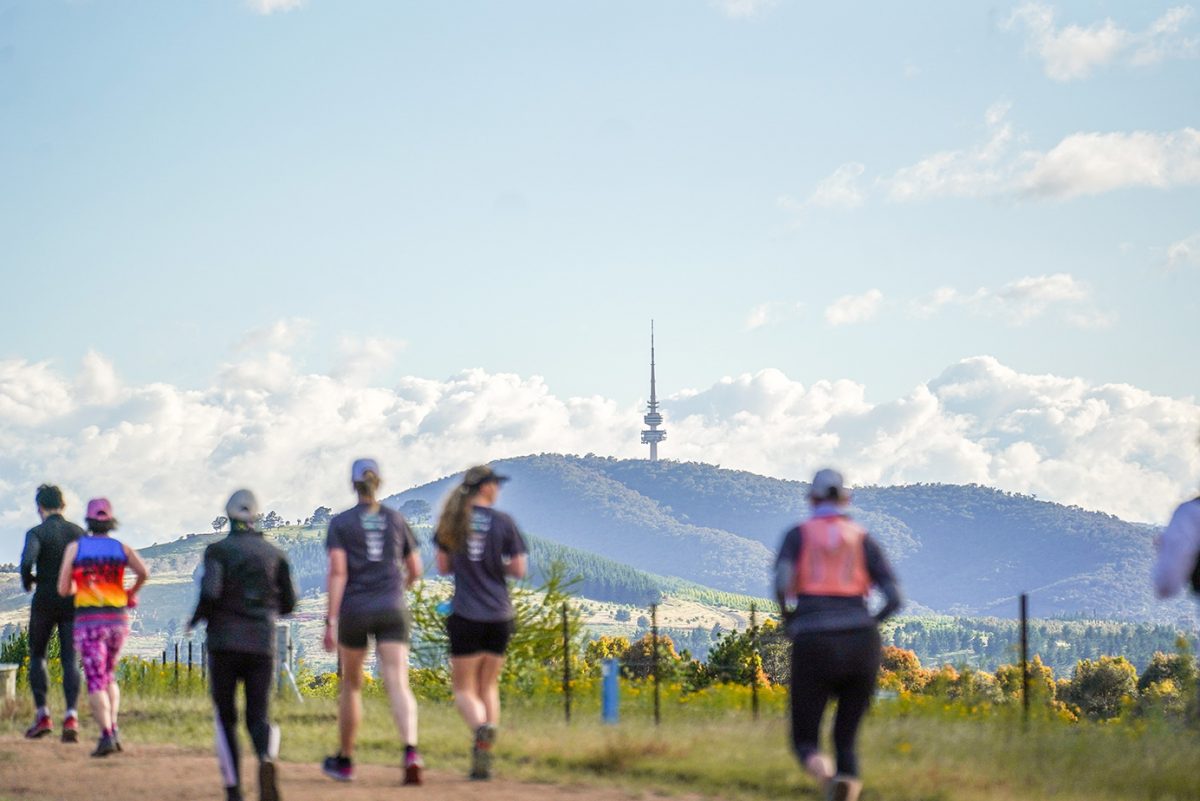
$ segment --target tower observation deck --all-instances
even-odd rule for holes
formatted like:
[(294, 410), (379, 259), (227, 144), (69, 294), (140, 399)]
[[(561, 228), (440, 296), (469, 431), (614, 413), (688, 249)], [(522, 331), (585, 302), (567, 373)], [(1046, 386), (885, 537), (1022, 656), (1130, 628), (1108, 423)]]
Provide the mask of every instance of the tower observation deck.
[(654, 330), (653, 321), (651, 321), (651, 336), (650, 399), (647, 405), (648, 410), (643, 419), (648, 428), (641, 432), (641, 443), (650, 445), (650, 461), (657, 461), (658, 455), (658, 444), (666, 439), (667, 432), (659, 427), (663, 422), (663, 417), (658, 410), (659, 405), (656, 395)]

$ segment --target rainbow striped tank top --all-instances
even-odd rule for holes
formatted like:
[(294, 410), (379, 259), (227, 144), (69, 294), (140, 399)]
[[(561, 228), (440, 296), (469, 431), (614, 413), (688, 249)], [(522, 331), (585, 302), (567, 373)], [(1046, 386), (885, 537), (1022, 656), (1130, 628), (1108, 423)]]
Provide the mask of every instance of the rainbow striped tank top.
[(124, 571), (127, 561), (123, 546), (119, 541), (108, 536), (91, 535), (78, 539), (78, 551), (73, 566), (73, 576), (76, 584), (75, 613), (77, 623), (125, 621), (127, 596), (124, 586)]

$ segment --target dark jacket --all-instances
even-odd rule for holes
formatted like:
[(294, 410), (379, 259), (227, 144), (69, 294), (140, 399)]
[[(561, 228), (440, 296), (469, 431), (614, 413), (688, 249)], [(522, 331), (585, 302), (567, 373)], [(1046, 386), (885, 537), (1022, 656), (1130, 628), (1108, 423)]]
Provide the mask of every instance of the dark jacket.
[(286, 554), (265, 540), (262, 533), (249, 529), (235, 529), (224, 539), (206, 547), (198, 603), (190, 625), (207, 620), (207, 650), (273, 655), (275, 650), (275, 624), (277, 615), (289, 615), (296, 606), (296, 595)]
[(74, 608), (74, 596), (64, 598), (58, 594), (57, 583), (65, 549), (69, 544), (86, 535), (85, 531), (76, 524), (68, 522), (59, 513), (48, 516), (41, 524), (27, 531), (20, 567), (21, 580), (25, 590), (34, 589), (33, 604), (40, 607), (68, 610)]

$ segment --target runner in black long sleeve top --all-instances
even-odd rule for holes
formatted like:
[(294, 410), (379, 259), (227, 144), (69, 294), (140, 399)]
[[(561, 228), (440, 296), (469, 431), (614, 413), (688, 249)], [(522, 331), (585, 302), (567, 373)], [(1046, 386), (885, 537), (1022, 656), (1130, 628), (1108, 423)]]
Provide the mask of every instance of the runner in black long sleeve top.
[(241, 490), (231, 498), (226, 510), (231, 523), (231, 534), (206, 549), (199, 601), (190, 625), (206, 620), (210, 670), (210, 687), (217, 715), (217, 752), (229, 801), (241, 801), (235, 694), (238, 682), (243, 682), (246, 701), (246, 724), (260, 762), (259, 783), (261, 801), (278, 800), (274, 761), (278, 746), (278, 729), (270, 724), (268, 716), (269, 693), (275, 657), (275, 623), (277, 616), (291, 614), (297, 602), (287, 556), (251, 527), (258, 507), (250, 491)]

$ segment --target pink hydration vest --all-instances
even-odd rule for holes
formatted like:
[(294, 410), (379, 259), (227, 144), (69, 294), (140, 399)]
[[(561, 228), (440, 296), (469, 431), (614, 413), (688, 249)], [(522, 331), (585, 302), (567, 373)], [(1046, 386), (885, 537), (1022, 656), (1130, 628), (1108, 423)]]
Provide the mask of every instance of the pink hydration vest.
[(866, 563), (865, 541), (866, 531), (848, 518), (840, 516), (811, 518), (800, 526), (800, 553), (796, 564), (793, 593), (798, 596), (821, 596), (864, 597), (870, 592), (871, 582)]

